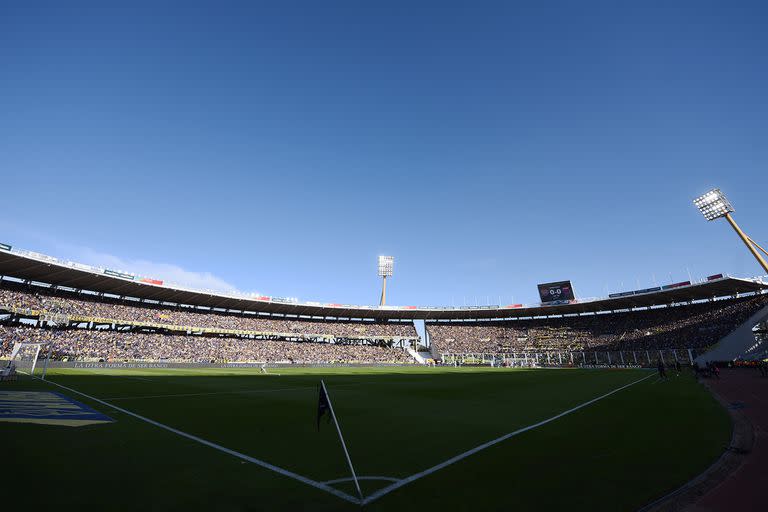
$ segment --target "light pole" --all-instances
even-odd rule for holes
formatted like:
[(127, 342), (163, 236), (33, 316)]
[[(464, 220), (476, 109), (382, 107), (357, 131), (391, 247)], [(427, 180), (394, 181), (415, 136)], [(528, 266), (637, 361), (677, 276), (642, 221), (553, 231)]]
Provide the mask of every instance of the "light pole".
[(394, 256), (379, 256), (378, 261), (378, 273), (379, 277), (382, 277), (382, 289), (380, 301), (380, 306), (386, 305), (386, 289), (387, 277), (391, 277), (393, 274)]
[(697, 198), (693, 202), (702, 214), (708, 221), (712, 221), (724, 216), (765, 271), (768, 273), (768, 263), (758, 251), (767, 252), (756, 243), (745, 233), (741, 229), (730, 214), (734, 212), (734, 209), (721, 190), (716, 188)]

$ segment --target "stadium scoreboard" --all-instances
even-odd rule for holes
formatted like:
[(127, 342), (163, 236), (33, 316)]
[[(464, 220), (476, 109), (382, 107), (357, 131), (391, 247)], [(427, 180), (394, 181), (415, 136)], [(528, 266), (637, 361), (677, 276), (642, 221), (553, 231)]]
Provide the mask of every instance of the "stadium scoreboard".
[(541, 301), (542, 304), (557, 304), (570, 301), (575, 300), (573, 289), (570, 281), (562, 281), (557, 282), (538, 284), (538, 288)]

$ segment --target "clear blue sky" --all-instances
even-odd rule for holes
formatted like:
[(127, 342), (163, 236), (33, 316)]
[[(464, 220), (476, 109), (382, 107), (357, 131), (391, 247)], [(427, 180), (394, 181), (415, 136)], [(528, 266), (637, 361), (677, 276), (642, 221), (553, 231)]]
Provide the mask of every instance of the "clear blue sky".
[(665, 282), (721, 272), (756, 276), (761, 270), (724, 222), (706, 223), (690, 200), (714, 185), (723, 188), (737, 208), (736, 217), (755, 239), (768, 244), (768, 2), (465, 2), (209, 2), (128, 2), (121, 7), (71, 2), (12, 2), (0, 1), (0, 241), (62, 257), (138, 270), (153, 276), (311, 300), (366, 304), (377, 303), (376, 256), (396, 255), (395, 275), (389, 286), (389, 303), (403, 305), (535, 302), (537, 282), (572, 278), (577, 295), (588, 297)]

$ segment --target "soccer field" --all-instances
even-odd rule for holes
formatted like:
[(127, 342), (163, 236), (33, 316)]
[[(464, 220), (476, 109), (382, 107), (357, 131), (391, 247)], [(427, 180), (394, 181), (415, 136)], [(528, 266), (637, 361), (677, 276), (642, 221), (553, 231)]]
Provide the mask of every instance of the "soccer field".
[(319, 380), (325, 381), (366, 499), (363, 509), (375, 511), (446, 510), (634, 510), (689, 480), (717, 459), (729, 442), (729, 416), (689, 374), (663, 381), (647, 370), (521, 370), (466, 368), (304, 368), (274, 369), (269, 376), (247, 369), (50, 370), (48, 383), (26, 379), (2, 384), (1, 391), (59, 391), (115, 419), (113, 423), (71, 427), (1, 422), (0, 427), (10, 452), (13, 494), (34, 507), (121, 509), (298, 510), (360, 510), (334, 424), (323, 421), (319, 433), (316, 424)]

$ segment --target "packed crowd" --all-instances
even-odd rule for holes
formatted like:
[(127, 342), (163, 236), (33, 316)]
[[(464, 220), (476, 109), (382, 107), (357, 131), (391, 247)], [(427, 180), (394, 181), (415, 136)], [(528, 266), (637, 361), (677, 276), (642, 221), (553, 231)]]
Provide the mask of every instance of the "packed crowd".
[(0, 358), (10, 356), (14, 343), (23, 341), (29, 343), (52, 342), (52, 358), (57, 360), (104, 361), (111, 362), (128, 361), (205, 362), (272, 362), (305, 363), (412, 363), (413, 359), (402, 349), (370, 345), (277, 341), (231, 338), (134, 333), (109, 330), (97, 330), (75, 329), (56, 330), (17, 326), (0, 326)]
[(707, 347), (715, 343), (745, 321), (760, 308), (768, 304), (768, 294), (638, 311), (569, 317), (492, 322), (452, 323), (431, 323), (427, 326), (434, 353), (482, 353), (495, 354), (519, 351), (545, 351), (550, 350), (573, 351), (610, 351), (691, 348), (695, 349)]
[(0, 288), (0, 306), (37, 310), (87, 317), (177, 326), (220, 329), (229, 329), (276, 333), (321, 335), (352, 339), (370, 337), (417, 337), (413, 322), (361, 322), (294, 320), (196, 310), (188, 307), (169, 308), (143, 303), (130, 304), (126, 301), (115, 301), (101, 297), (83, 295), (72, 296), (67, 292), (56, 293), (41, 289), (30, 291), (4, 282)]
[[(282, 334), (258, 340), (235, 337), (188, 336), (153, 333), (142, 333), (95, 329), (65, 329), (56, 333), (56, 356), (62, 358), (121, 360), (131, 359), (197, 361), (409, 362), (410, 358), (404, 350), (370, 345), (378, 342), (370, 338), (416, 338), (414, 323), (295, 320), (258, 317), (254, 315), (200, 311), (184, 307), (171, 308), (69, 293), (26, 289), (12, 283), (1, 283), (0, 288), (0, 309), (11, 307), (38, 310), (77, 316), (139, 322), (196, 328), (231, 329)], [(433, 354), (464, 354), (469, 353), (504, 354), (527, 351), (632, 351), (641, 350), (700, 349), (712, 345), (768, 303), (768, 294), (637, 311), (554, 318), (475, 322), (427, 323)], [(22, 337), (51, 337), (51, 331), (23, 327), (1, 327), (2, 353), (9, 353), (9, 343)], [(286, 341), (294, 339), (314, 339), (311, 335), (334, 336), (338, 343), (321, 343)]]

